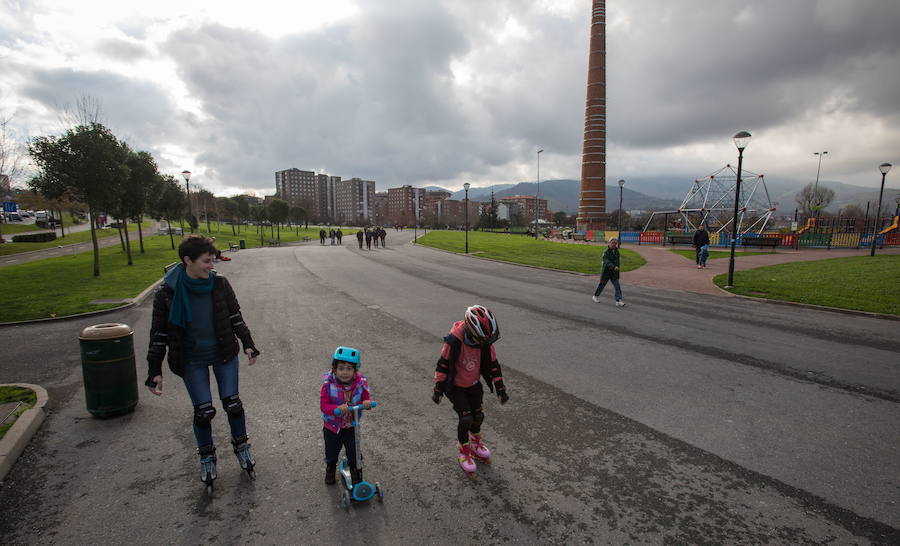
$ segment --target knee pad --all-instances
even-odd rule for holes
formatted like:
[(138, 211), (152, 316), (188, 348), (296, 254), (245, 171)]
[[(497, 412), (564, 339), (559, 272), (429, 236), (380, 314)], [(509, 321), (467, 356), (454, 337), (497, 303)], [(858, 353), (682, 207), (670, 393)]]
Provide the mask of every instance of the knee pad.
[(216, 410), (213, 406), (212, 402), (207, 402), (202, 404), (194, 406), (194, 424), (200, 427), (211, 427), (211, 421), (216, 414)]
[(223, 406), (227, 414), (231, 417), (239, 417), (245, 414), (239, 395), (236, 394), (222, 399)]
[(474, 418), (472, 414), (460, 414), (459, 421), (460, 426), (467, 430), (474, 424)]
[(483, 412), (479, 410), (476, 410), (473, 414), (473, 424), (477, 425), (481, 425), (483, 422), (485, 416)]

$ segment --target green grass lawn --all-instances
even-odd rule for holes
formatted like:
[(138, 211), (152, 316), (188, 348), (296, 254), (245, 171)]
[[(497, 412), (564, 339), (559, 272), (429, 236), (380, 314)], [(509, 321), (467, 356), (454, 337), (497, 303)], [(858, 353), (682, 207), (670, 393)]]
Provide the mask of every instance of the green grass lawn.
[(52, 258), (0, 268), (3, 280), (4, 303), (0, 308), (0, 322), (6, 322), (68, 315), (120, 306), (122, 303), (106, 304), (90, 304), (97, 299), (122, 299), (135, 297), (145, 288), (162, 277), (162, 266), (178, 260), (176, 251), (171, 250), (168, 236), (145, 236), (145, 254), (140, 254), (135, 242), (133, 250), (134, 265), (127, 267), (127, 258), (119, 245), (100, 249), (100, 277), (93, 277), (93, 254), (91, 250), (73, 255)]
[[(0, 256), (4, 256), (36, 250), (85, 242), (89, 242), (91, 238), (90, 230), (73, 233), (69, 233), (66, 227), (66, 237), (60, 237), (57, 230), (57, 239), (52, 241), (36, 243), (16, 243), (8, 242), (0, 245)], [(130, 237), (132, 238), (133, 248), (138, 248), (138, 238), (137, 223), (129, 223), (129, 229)], [(141, 225), (145, 236), (155, 234), (155, 230), (151, 229), (155, 226), (155, 221), (143, 221)], [(98, 239), (108, 237), (118, 237), (118, 231), (114, 229), (102, 229), (97, 232)], [(11, 237), (3, 236), (6, 240), (11, 241)], [(36, 231), (33, 226), (27, 226), (33, 228), (27, 231)]]
[(11, 240), (12, 236), (13, 235), (25, 232), (38, 231), (43, 231), (33, 224), (5, 223), (0, 226), (0, 231), (5, 239)]
[[(469, 231), (469, 253), (476, 256), (523, 264), (583, 273), (600, 274), (601, 258), (606, 246), (559, 243), (523, 236)], [(419, 244), (459, 253), (465, 252), (465, 231), (429, 231), (428, 234), (418, 239)], [(627, 249), (621, 249), (621, 271), (626, 272), (637, 268), (646, 263), (640, 255)]]
[[(677, 254), (694, 261), (696, 254), (694, 250), (671, 249), (670, 251)], [(708, 259), (730, 258), (730, 251), (711, 251), (709, 253)], [(748, 252), (736, 249), (735, 257), (759, 255), (764, 254), (771, 254), (768, 252)]]
[[(30, 389), (14, 386), (0, 386), (0, 404), (20, 402), (25, 402), (14, 412), (16, 417), (32, 407), (36, 402), (36, 393)], [(15, 421), (15, 417), (11, 417), (5, 424), (0, 423), (0, 438), (2, 438)], [(6, 418), (5, 411), (3, 415), (0, 415), (0, 419)]]
[[(735, 272), (733, 293), (747, 296), (788, 301), (896, 315), (900, 315), (900, 261), (900, 255), (879, 255), (874, 257), (866, 256), (850, 257), (775, 265)], [(727, 274), (715, 276), (714, 283), (723, 288), (727, 281)]]

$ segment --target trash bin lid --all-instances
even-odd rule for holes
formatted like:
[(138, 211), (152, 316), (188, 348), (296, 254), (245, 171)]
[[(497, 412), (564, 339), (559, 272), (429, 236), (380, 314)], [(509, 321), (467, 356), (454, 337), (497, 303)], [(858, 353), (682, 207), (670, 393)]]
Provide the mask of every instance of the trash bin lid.
[(93, 340), (116, 339), (129, 336), (133, 333), (133, 329), (126, 324), (118, 323), (105, 323), (87, 327), (82, 330), (79, 336), (80, 340)]

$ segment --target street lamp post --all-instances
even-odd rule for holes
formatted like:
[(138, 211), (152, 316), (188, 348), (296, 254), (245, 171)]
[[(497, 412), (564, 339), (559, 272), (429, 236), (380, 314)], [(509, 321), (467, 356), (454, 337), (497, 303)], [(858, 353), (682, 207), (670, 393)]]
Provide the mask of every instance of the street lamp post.
[(622, 242), (622, 235), (621, 237), (622, 229), (621, 219), (622, 217), (622, 207), (623, 191), (623, 187), (625, 184), (625, 180), (623, 179), (618, 180), (618, 184), (620, 188), (620, 196), (618, 213), (617, 226), (619, 233), (619, 245), (621, 248)]
[(186, 183), (187, 195), (189, 211), (189, 224), (192, 234), (194, 231), (193, 222), (191, 221), (193, 217), (192, 206), (190, 194), (189, 182), (191, 175), (191, 171), (186, 170), (181, 173)]
[(874, 256), (877, 237), (877, 228), (879, 227), (880, 213), (885, 180), (886, 175), (893, 166), (889, 163), (882, 163), (879, 167), (879, 169), (882, 174), (882, 178), (879, 196), (879, 200), (874, 219), (870, 256)]
[(821, 152), (815, 152), (814, 155), (818, 157), (818, 162), (817, 173), (815, 182), (814, 187), (813, 197), (815, 204), (816, 211), (815, 212), (815, 221), (816, 231), (818, 231), (818, 224), (819, 212), (821, 207), (821, 203), (819, 200), (818, 190), (817, 190), (821, 166), (821, 162), (824, 155), (828, 153), (826, 150)]
[(537, 228), (538, 230), (538, 214), (539, 208), (538, 203), (540, 183), (540, 160), (541, 154), (544, 150), (540, 148), (537, 152), (537, 186), (535, 200), (535, 209), (534, 213), (535, 217), (534, 224), (534, 238), (537, 239), (538, 235)]
[(739, 152), (739, 158), (735, 190), (735, 195), (731, 244), (727, 284), (725, 288), (729, 289), (733, 288), (734, 265), (736, 240), (738, 232), (738, 219), (737, 221), (739, 203), (743, 152), (751, 138), (751, 134), (746, 131), (741, 131), (734, 135), (733, 140)]
[(468, 195), (468, 191), (470, 187), (470, 183), (466, 182), (463, 186), (465, 191), (465, 252), (467, 255), (469, 250), (468, 237), (468, 230), (469, 226), (468, 213), (469, 204)]

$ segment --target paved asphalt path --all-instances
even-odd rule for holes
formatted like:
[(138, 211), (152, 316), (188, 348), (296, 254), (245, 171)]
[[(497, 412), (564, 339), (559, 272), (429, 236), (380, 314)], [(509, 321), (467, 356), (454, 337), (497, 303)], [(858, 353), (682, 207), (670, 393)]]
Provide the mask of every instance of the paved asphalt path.
[[(84, 409), (76, 333), (85, 325), (114, 320), (134, 325), (141, 379), (151, 304), (92, 319), (0, 328), (5, 352), (0, 381), (29, 381), (49, 387), (52, 414), (0, 489), (0, 535), (3, 543), (328, 543), (725, 543), (856, 544), (900, 542), (900, 383), (897, 322), (633, 285), (622, 275), (627, 308), (617, 309), (609, 292), (598, 305), (589, 299), (597, 279), (468, 258), (405, 244), (413, 234), (390, 232), (387, 250), (310, 245), (241, 251), (218, 269), (232, 281), (262, 355), (256, 367), (242, 366), (241, 387), (259, 475), (254, 483), (240, 472), (225, 439), (227, 426), (221, 410), (214, 423), (220, 459), (216, 498), (208, 500), (199, 481), (190, 424), (191, 407), (181, 382), (167, 372), (163, 398), (143, 390), (136, 413), (111, 420), (92, 419)], [(502, 338), (497, 347), (512, 400), (503, 407), (486, 394), (484, 437), (495, 453), (494, 465), (480, 467), (478, 481), (469, 482), (454, 461), (455, 416), (446, 401), (436, 406), (430, 401), (431, 377), (442, 337), (468, 303), (488, 304), (500, 318)], [(385, 485), (386, 501), (339, 510), (336, 488), (324, 486), (318, 391), (333, 348), (342, 344), (358, 346), (379, 408), (365, 415), (367, 478)]]

